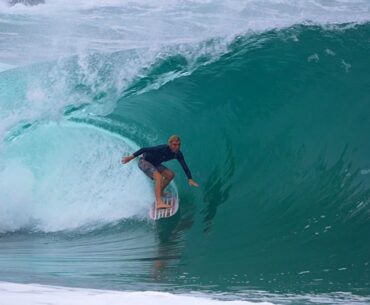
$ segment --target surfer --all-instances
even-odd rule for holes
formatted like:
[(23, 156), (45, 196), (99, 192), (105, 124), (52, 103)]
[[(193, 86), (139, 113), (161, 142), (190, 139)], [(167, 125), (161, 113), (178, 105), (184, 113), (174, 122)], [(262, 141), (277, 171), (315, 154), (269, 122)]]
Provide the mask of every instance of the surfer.
[(198, 187), (198, 184), (193, 179), (190, 171), (185, 161), (182, 153), (180, 150), (181, 141), (179, 136), (173, 135), (168, 140), (169, 143), (152, 147), (145, 147), (140, 149), (129, 156), (122, 158), (122, 163), (125, 164), (129, 162), (133, 159), (143, 154), (138, 163), (139, 168), (149, 177), (155, 181), (156, 208), (159, 209), (168, 208), (172, 206), (165, 204), (161, 198), (165, 189), (173, 179), (175, 175), (175, 173), (160, 163), (174, 159), (177, 159), (181, 165), (188, 179), (188, 185)]

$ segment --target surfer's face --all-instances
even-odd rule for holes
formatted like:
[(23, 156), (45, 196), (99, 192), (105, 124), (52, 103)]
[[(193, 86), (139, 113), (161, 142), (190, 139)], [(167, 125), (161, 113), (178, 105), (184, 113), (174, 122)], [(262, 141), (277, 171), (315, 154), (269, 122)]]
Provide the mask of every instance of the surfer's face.
[(174, 140), (175, 141), (171, 141), (169, 144), (169, 146), (172, 152), (176, 152), (179, 151), (181, 143), (182, 142), (178, 141)]

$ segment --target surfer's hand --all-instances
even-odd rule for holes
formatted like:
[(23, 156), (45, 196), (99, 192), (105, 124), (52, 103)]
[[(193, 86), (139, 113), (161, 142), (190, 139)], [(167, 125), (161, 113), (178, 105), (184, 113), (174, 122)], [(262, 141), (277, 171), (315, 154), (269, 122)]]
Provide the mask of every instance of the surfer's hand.
[(199, 186), (194, 180), (190, 179), (189, 178), (188, 182), (190, 186), (193, 186), (198, 187)]
[(134, 156), (126, 156), (128, 157), (123, 157), (121, 161), (124, 165), (125, 164), (129, 162), (133, 159), (134, 159)]

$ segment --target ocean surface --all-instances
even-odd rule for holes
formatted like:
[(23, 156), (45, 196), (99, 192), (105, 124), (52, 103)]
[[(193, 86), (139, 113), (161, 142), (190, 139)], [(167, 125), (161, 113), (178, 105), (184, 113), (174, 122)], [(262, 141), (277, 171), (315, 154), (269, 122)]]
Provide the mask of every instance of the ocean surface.
[[(48, 0), (38, 5), (10, 4), (3, 0), (0, 4), (0, 305), (68, 304), (182, 304), (370, 304), (370, 0), (258, 0), (88, 1)], [(182, 150), (199, 188), (189, 187), (182, 169), (176, 161), (166, 163), (177, 174), (172, 189), (179, 195), (180, 209), (174, 217), (154, 222), (149, 219), (149, 210), (154, 198), (152, 182), (138, 169), (136, 160), (124, 166), (119, 161), (140, 147), (161, 144), (172, 134), (180, 134), (182, 141)]]

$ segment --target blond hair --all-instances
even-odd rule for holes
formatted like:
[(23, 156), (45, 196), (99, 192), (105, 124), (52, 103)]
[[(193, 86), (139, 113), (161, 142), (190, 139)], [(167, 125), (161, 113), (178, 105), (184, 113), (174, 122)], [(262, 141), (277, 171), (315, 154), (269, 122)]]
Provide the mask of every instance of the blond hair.
[(174, 141), (178, 141), (181, 142), (181, 140), (179, 136), (177, 135), (173, 135), (168, 138), (168, 143), (170, 143)]

